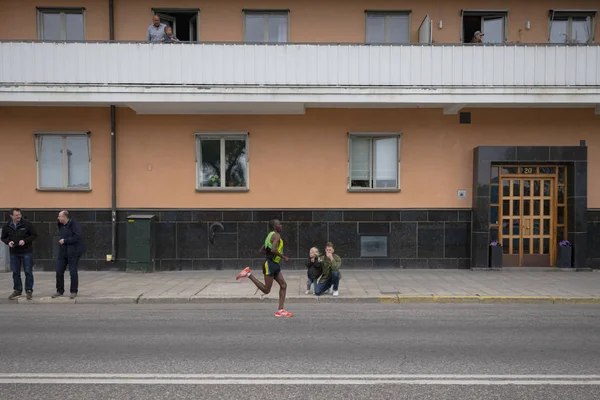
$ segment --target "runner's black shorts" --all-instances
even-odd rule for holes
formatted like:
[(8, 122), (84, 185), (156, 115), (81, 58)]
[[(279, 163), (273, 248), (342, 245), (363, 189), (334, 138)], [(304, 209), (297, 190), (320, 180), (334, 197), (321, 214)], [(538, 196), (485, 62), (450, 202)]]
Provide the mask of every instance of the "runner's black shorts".
[(266, 259), (263, 265), (263, 274), (266, 276), (270, 276), (274, 278), (276, 278), (281, 271), (281, 267), (280, 267), (279, 263), (278, 263), (271, 259)]

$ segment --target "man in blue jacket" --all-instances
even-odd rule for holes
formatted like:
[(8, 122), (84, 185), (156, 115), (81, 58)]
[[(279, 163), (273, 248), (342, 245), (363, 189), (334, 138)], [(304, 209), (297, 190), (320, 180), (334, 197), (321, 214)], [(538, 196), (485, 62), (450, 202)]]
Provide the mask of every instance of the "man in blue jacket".
[(85, 252), (85, 247), (81, 225), (75, 220), (71, 218), (68, 211), (64, 210), (58, 214), (58, 228), (60, 235), (60, 241), (59, 239), (60, 248), (56, 268), (56, 286), (57, 292), (51, 297), (56, 298), (64, 295), (64, 276), (67, 266), (69, 267), (70, 277), (71, 282), (70, 289), (70, 299), (76, 299), (78, 291), (78, 263), (80, 258)]

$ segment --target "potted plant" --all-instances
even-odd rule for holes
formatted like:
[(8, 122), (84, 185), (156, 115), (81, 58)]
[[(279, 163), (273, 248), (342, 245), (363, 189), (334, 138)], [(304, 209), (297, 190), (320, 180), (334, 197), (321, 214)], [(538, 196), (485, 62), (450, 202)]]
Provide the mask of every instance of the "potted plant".
[(219, 187), (220, 185), (220, 179), (219, 175), (212, 175), (209, 179), (209, 185), (213, 187)]
[(502, 258), (503, 254), (502, 249), (502, 245), (497, 241), (493, 241), (491, 242), (490, 243), (490, 268), (502, 268)]
[(570, 242), (566, 240), (559, 241), (559, 244), (557, 258), (557, 263), (559, 268), (572, 268), (572, 246)]

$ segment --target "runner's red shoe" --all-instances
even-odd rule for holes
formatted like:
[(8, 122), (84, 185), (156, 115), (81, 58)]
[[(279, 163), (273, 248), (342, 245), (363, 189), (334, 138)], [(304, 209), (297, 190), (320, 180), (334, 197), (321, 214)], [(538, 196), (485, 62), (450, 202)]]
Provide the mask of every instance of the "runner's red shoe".
[(276, 317), (292, 317), (293, 315), (292, 313), (288, 312), (284, 309), (277, 311), (275, 314)]
[(236, 278), (236, 280), (239, 280), (240, 278), (244, 278), (248, 276), (249, 275), (251, 271), (250, 267), (247, 267), (239, 273)]

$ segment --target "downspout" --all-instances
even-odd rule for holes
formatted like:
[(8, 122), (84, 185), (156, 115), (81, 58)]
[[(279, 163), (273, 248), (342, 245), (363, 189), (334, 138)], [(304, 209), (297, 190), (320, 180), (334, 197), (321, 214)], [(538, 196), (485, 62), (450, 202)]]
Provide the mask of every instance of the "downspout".
[[(116, 262), (117, 252), (116, 246), (117, 242), (117, 192), (116, 181), (117, 177), (116, 166), (116, 109), (115, 105), (111, 105), (110, 108), (111, 130), (111, 192), (112, 197), (111, 202), (111, 257), (109, 261)], [(108, 4), (109, 8), (109, 40), (114, 42), (114, 0), (109, 0)]]

